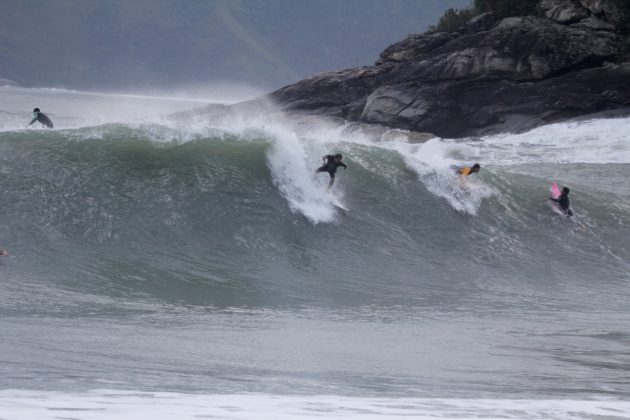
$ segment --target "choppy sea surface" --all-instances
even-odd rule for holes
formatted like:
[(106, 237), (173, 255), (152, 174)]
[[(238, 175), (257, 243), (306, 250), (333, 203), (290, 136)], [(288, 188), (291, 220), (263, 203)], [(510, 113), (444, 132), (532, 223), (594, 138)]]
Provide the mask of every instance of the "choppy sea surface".
[[(0, 246), (11, 253), (0, 261), (0, 419), (207, 418), (244, 419), (325, 418), (588, 418), (630, 419), (630, 118), (604, 119), (551, 125), (524, 133), (461, 140), (433, 139), (421, 145), (344, 131), (323, 123), (300, 128), (277, 112), (182, 120), (172, 114), (201, 106), (198, 101), (5, 87), (0, 89)], [(545, 200), (552, 182), (570, 187), (574, 221), (554, 213)], [(342, 152), (349, 170), (340, 170), (331, 193), (326, 191), (327, 175), (313, 175), (325, 153)], [(27, 127), (33, 107), (39, 107), (55, 122), (55, 130)], [(454, 174), (453, 165), (482, 163), (480, 174), (461, 181)]]

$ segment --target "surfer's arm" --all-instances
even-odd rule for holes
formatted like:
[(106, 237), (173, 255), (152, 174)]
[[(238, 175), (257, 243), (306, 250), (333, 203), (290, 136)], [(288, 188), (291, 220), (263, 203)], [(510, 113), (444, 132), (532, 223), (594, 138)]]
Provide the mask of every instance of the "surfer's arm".
[(39, 119), (36, 117), (34, 118), (33, 118), (31, 122), (27, 125), (27, 127), (31, 125)]
[(347, 170), (347, 165), (343, 164), (345, 163), (341, 163), (338, 165), (344, 167), (345, 170)]

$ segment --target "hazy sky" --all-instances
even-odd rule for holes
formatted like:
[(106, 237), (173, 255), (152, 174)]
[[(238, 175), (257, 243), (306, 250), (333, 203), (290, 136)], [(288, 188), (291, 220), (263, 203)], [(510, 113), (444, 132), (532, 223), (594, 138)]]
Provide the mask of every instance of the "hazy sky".
[(169, 88), (226, 82), (272, 89), (322, 71), (372, 64), (385, 47), (410, 33), (423, 31), (449, 7), (461, 8), (470, 4), (470, 0), (0, 0), (0, 75), (25, 86), (130, 90), (149, 88)]

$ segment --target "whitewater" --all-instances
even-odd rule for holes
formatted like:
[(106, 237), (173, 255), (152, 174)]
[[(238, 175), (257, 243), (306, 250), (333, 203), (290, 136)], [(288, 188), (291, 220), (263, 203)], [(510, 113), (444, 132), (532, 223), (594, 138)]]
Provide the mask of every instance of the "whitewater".
[[(554, 124), (523, 133), (461, 139), (435, 138), (416, 144), (403, 132), (391, 131), (385, 136), (319, 119), (284, 115), (270, 104), (245, 112), (199, 112), (200, 99), (87, 93), (61, 90), (0, 87), (0, 246), (11, 253), (0, 261), (0, 419), (101, 418), (311, 418), (630, 418), (630, 185), (630, 118), (595, 119)], [(578, 224), (556, 214), (545, 201), (552, 181), (569, 187)], [(339, 170), (333, 191), (326, 192), (327, 174), (313, 174), (327, 153), (342, 153), (349, 170)], [(37, 106), (55, 122), (55, 129), (25, 128)], [(453, 165), (481, 163), (482, 172), (463, 181), (454, 175)]]

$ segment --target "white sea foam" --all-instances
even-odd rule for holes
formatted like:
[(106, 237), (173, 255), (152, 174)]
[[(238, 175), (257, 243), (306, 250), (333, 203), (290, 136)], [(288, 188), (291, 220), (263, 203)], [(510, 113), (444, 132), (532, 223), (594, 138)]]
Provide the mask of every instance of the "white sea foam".
[(614, 400), (533, 400), (377, 398), (331, 396), (287, 396), (254, 394), (212, 395), (130, 391), (98, 390), (80, 393), (43, 392), (37, 391), (5, 390), (0, 392), (0, 416), (5, 420), (35, 420), (69, 418), (86, 420), (189, 419), (208, 418), (238, 420), (273, 420), (314, 418), (319, 419), (376, 419), (380, 420), (406, 418), (421, 419), (579, 419), (606, 418), (627, 418), (630, 414), (630, 402)]
[(194, 108), (200, 106), (199, 101), (174, 98), (160, 98), (144, 96), (105, 94), (71, 91), (60, 89), (31, 89), (11, 87), (12, 88), (0, 88), (0, 131), (42, 130), (38, 122), (27, 128), (26, 127), (32, 118), (32, 110), (37, 107), (50, 117), (54, 124), (56, 130), (76, 129), (112, 123), (131, 123), (147, 120), (154, 121), (157, 116)]
[(249, 115), (239, 112), (230, 113), (212, 123), (201, 121), (194, 129), (197, 134), (209, 131), (214, 134), (217, 130), (227, 135), (236, 136), (243, 141), (250, 141), (264, 139), (272, 141), (267, 154), (267, 161), (274, 183), (293, 211), (301, 213), (314, 224), (335, 221), (338, 214), (335, 204), (344, 205), (342, 192), (332, 194), (327, 191), (328, 175), (315, 175), (315, 170), (321, 163), (321, 154), (329, 152), (326, 135), (330, 131), (324, 131), (306, 138), (287, 120), (269, 105), (267, 109)]
[(596, 164), (617, 163), (630, 163), (630, 118), (617, 118), (615, 119), (600, 119), (581, 122), (561, 123), (544, 126), (521, 134), (504, 134), (485, 137), (478, 141), (470, 141), (466, 143), (473, 152), (473, 156), (483, 156), (483, 162), (498, 165), (508, 165), (534, 163), (592, 163)]
[[(505, 134), (461, 141), (436, 138), (422, 144), (408, 144), (402, 134), (398, 140), (394, 131), (385, 140), (378, 130), (362, 129), (351, 130), (313, 118), (297, 124), (269, 104), (253, 109), (213, 114), (199, 113), (193, 118), (181, 120), (163, 117), (169, 111), (198, 107), (198, 103), (141, 96), (107, 96), (67, 92), (45, 91), (11, 90), (6, 91), (21, 99), (36, 97), (45, 103), (54, 99), (56, 110), (69, 115), (54, 121), (57, 127), (85, 127), (78, 134), (68, 131), (68, 136), (95, 139), (111, 134), (111, 129), (98, 124), (120, 122), (157, 142), (185, 142), (206, 138), (224, 138), (248, 141), (263, 139), (272, 143), (267, 155), (268, 165), (275, 184), (291, 209), (302, 214), (314, 224), (336, 221), (338, 214), (334, 201), (346, 207), (343, 196), (344, 182), (337, 182), (334, 198), (326, 193), (327, 174), (314, 175), (313, 171), (320, 164), (321, 154), (344, 151), (352, 162), (353, 147), (357, 145), (374, 147), (399, 152), (408, 168), (415, 172), (427, 189), (437, 196), (444, 198), (455, 210), (475, 215), (484, 200), (496, 192), (483, 181), (483, 175), (462, 180), (455, 173), (453, 166), (481, 163), (483, 167), (536, 163), (630, 163), (630, 118), (605, 119), (548, 125), (520, 134)], [(0, 131), (23, 129), (25, 116), (7, 113)]]
[(380, 146), (399, 152), (407, 166), (417, 174), (420, 181), (434, 194), (445, 199), (456, 210), (470, 214), (476, 214), (483, 200), (493, 195), (495, 190), (474, 177), (462, 178), (456, 174), (456, 167), (463, 164), (473, 164), (463, 160), (464, 156), (475, 156), (475, 151), (465, 144), (442, 140), (436, 138), (421, 144), (410, 144), (398, 142), (387, 143)]
[(274, 130), (273, 136), (274, 142), (268, 154), (268, 160), (274, 181), (280, 192), (288, 202), (291, 209), (299, 212), (315, 223), (334, 221), (336, 213), (332, 200), (325, 187), (316, 182), (316, 176), (313, 170), (313, 159), (308, 157), (304, 146), (300, 141), (296, 134), (290, 131)]

